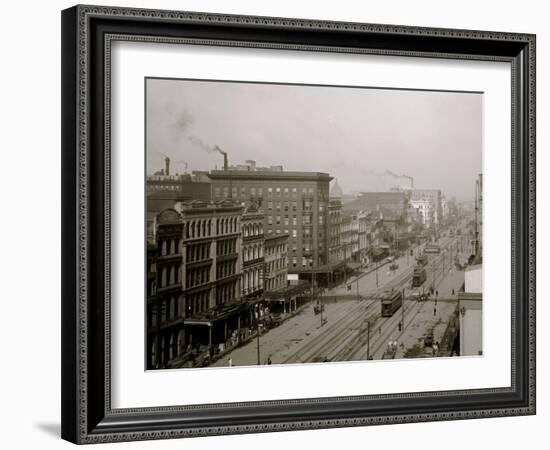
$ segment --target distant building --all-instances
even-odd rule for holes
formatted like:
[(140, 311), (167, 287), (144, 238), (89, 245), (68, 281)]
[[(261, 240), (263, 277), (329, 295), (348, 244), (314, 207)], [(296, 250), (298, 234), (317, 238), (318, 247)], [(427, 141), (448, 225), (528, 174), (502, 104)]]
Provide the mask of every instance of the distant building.
[(170, 174), (170, 158), (165, 158), (166, 167), (152, 175), (147, 176), (146, 180), (147, 210), (159, 212), (166, 208), (171, 207), (175, 201), (198, 200), (209, 202), (212, 198), (211, 191), (211, 183), (208, 177), (202, 172), (193, 172), (193, 174)]
[(248, 205), (255, 203), (264, 215), (264, 228), (267, 236), (282, 234), (289, 234), (289, 272), (298, 273), (321, 270), (328, 262), (329, 233), (328, 226), (329, 184), (332, 179), (327, 173), (307, 172), (297, 172), (278, 170), (262, 170), (250, 163), (249, 170), (235, 170), (211, 171), (209, 176), (212, 181), (212, 191), (214, 200), (229, 199)]
[(395, 192), (363, 192), (354, 200), (343, 205), (343, 211), (354, 212), (364, 211), (365, 212), (378, 212), (385, 219), (391, 219), (400, 218), (405, 215), (409, 201), (409, 193), (405, 191), (399, 191)]
[(432, 189), (413, 189), (411, 192), (411, 203), (426, 200), (430, 202), (432, 211), (431, 219), (429, 223), (435, 225), (441, 224), (442, 218), (441, 190)]
[(337, 264), (344, 261), (343, 248), (341, 242), (341, 224), (342, 220), (341, 215), (342, 204), (340, 198), (336, 197), (329, 200), (329, 227), (328, 231), (329, 235), (329, 264)]
[(412, 207), (417, 210), (421, 219), (421, 224), (427, 226), (433, 223), (434, 219), (434, 213), (433, 206), (431, 201), (427, 199), (412, 199), (410, 202)]

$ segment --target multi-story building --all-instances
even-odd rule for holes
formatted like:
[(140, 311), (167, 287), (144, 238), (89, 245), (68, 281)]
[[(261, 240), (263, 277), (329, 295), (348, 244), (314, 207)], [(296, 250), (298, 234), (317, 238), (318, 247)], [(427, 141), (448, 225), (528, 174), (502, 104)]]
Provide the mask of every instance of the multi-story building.
[(336, 197), (331, 197), (329, 203), (329, 230), (328, 228), (329, 236), (329, 264), (338, 264), (344, 260), (343, 249), (341, 243), (341, 223), (342, 219), (341, 215), (342, 203), (340, 198)]
[(352, 258), (352, 252), (354, 241), (354, 232), (352, 215), (348, 214), (343, 214), (341, 218), (340, 237), (340, 242), (342, 247), (343, 255), (343, 259), (347, 265)]
[(264, 216), (255, 204), (251, 204), (244, 212), (242, 219), (242, 248), (241, 252), (242, 258), (243, 283), (242, 288), (243, 297), (250, 299), (260, 299), (264, 288), (263, 283), (264, 257), (265, 242), (264, 241)]
[(273, 234), (265, 238), (265, 281), (264, 288), (267, 292), (276, 293), (286, 288), (288, 275), (288, 234)]
[(394, 192), (363, 192), (354, 200), (343, 205), (343, 211), (352, 212), (357, 212), (361, 211), (368, 212), (378, 212), (383, 218), (392, 219), (400, 218), (404, 216), (409, 202), (409, 191), (398, 191)]
[(328, 229), (329, 183), (332, 178), (327, 173), (307, 172), (299, 172), (259, 169), (249, 164), (246, 170), (233, 170), (211, 171), (209, 176), (212, 181), (213, 199), (231, 199), (249, 205), (255, 202), (264, 215), (264, 227), (266, 235), (288, 234), (289, 256), (288, 270), (292, 273), (305, 274), (322, 270), (329, 262), (329, 233)]
[(417, 210), (419, 214), (422, 225), (428, 226), (433, 223), (434, 217), (433, 204), (427, 199), (412, 199), (411, 202), (411, 206)]
[(429, 225), (437, 225), (441, 223), (442, 219), (441, 191), (434, 189), (413, 189), (411, 192), (411, 203), (420, 201), (425, 200), (429, 201), (431, 205), (432, 215)]
[(147, 301), (147, 331), (148, 366), (152, 368), (163, 367), (200, 346), (212, 349), (214, 344), (225, 341), (230, 333), (241, 326), (241, 318), (246, 321), (247, 316), (240, 304), (241, 280), (242, 267), (240, 258), (242, 206), (226, 201), (215, 203), (194, 201), (177, 203), (174, 208), (167, 209), (158, 214), (155, 221), (155, 239), (156, 255), (154, 266), (148, 262), (148, 280), (152, 276), (151, 286), (156, 286), (156, 292), (152, 289)]
[(369, 236), (369, 224), (368, 215), (363, 212), (356, 215), (356, 219), (358, 222), (358, 241), (359, 243), (358, 248), (357, 261), (362, 264), (368, 263)]
[(449, 217), (449, 209), (447, 200), (445, 196), (445, 195), (442, 194), (441, 198), (441, 202), (442, 220), (444, 223)]
[(178, 201), (194, 200), (211, 201), (211, 183), (208, 177), (202, 172), (193, 172), (193, 174), (170, 174), (170, 159), (166, 156), (165, 163), (165, 167), (151, 175), (147, 176), (146, 183), (146, 189), (148, 200), (148, 211), (154, 210), (158, 212), (173, 206), (172, 205), (165, 202), (173, 203), (174, 199)]

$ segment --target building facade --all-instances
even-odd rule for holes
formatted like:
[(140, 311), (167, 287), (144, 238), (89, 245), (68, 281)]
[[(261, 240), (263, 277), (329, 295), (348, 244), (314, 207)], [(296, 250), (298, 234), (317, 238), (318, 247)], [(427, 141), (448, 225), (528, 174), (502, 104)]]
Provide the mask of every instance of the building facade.
[(413, 189), (411, 192), (411, 203), (420, 201), (424, 200), (428, 201), (431, 205), (432, 216), (430, 224), (437, 225), (441, 223), (443, 215), (442, 213), (441, 192), (440, 190), (430, 189)]
[(329, 255), (329, 233), (328, 229), (329, 183), (332, 178), (327, 173), (305, 172), (294, 172), (279, 170), (255, 170), (251, 165), (248, 170), (235, 170), (211, 171), (209, 176), (212, 181), (212, 189), (214, 200), (231, 199), (247, 205), (256, 204), (264, 216), (264, 227), (266, 236), (288, 234), (289, 259), (288, 270), (293, 273), (310, 272), (328, 263)]
[(256, 299), (260, 298), (263, 292), (264, 286), (263, 274), (264, 266), (264, 251), (265, 247), (264, 232), (264, 216), (259, 210), (257, 206), (253, 204), (246, 208), (242, 217), (242, 263), (243, 281), (242, 292), (243, 298)]
[(411, 202), (412, 207), (418, 211), (421, 222), (422, 225), (429, 226), (434, 222), (434, 212), (432, 204), (428, 199), (412, 199)]
[(341, 216), (342, 203), (340, 198), (331, 198), (329, 202), (329, 230), (328, 228), (329, 236), (329, 264), (337, 264), (344, 261), (344, 256), (341, 241), (341, 230), (342, 214)]
[(404, 216), (409, 202), (410, 191), (397, 191), (395, 192), (363, 192), (354, 200), (343, 205), (343, 211), (352, 212), (357, 212), (361, 211), (368, 212), (376, 212), (384, 218), (393, 219), (399, 218)]
[(147, 331), (148, 367), (153, 368), (167, 367), (171, 361), (180, 358), (201, 346), (210, 348), (218, 342), (223, 342), (231, 331), (240, 325), (241, 314), (240, 301), (242, 267), (240, 257), (242, 207), (231, 202), (206, 203), (198, 201), (176, 203), (175, 207), (162, 211), (157, 217), (155, 223), (155, 241), (151, 247), (156, 249), (156, 258), (148, 250), (148, 263), (147, 280), (151, 279), (151, 292), (147, 301)]
[(265, 238), (265, 281), (264, 288), (267, 292), (274, 293), (279, 292), (287, 287), (288, 271), (288, 235), (284, 234), (273, 234)]

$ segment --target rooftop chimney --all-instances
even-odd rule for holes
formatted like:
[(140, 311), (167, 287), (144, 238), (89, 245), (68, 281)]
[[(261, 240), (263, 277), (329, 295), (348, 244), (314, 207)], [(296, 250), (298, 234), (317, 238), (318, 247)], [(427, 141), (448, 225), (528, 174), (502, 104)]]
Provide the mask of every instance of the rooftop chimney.
[(168, 176), (170, 175), (170, 159), (171, 158), (167, 157), (165, 159), (165, 175)]

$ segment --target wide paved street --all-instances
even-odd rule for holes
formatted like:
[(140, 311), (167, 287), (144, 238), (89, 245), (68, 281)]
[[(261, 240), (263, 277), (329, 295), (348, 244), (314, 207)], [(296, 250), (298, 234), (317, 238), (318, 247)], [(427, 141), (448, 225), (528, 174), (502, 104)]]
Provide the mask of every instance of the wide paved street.
[[(439, 298), (437, 308), (433, 298), (424, 302), (410, 300), (412, 271), (415, 263), (413, 257), (405, 255), (396, 260), (399, 269), (391, 271), (388, 263), (382, 263), (376, 271), (373, 266), (334, 289), (325, 291), (322, 301), (325, 306), (322, 326), (320, 315), (315, 315), (312, 302), (306, 305), (294, 316), (285, 321), (281, 325), (266, 332), (259, 339), (260, 364), (267, 364), (268, 357), (273, 364), (330, 361), (346, 361), (367, 359), (367, 352), (373, 360), (387, 357), (388, 342), (397, 342), (394, 358), (425, 356), (422, 351), (424, 337), (432, 332), (434, 339), (442, 339), (449, 322), (453, 318), (456, 305), (456, 295), (464, 280), (464, 272), (457, 270), (451, 262), (451, 246), (455, 257), (459, 237), (440, 239), (441, 254), (429, 255), (429, 262), (426, 267), (427, 279), (424, 284), (426, 291), (432, 282)], [(215, 362), (212, 366), (228, 366), (230, 357), (234, 366), (258, 364), (258, 340), (254, 339)], [(389, 288), (405, 290), (406, 302), (390, 317), (381, 317), (380, 294)], [(414, 254), (418, 255), (422, 247), (415, 247)], [(465, 254), (458, 254), (460, 260), (465, 259)]]

